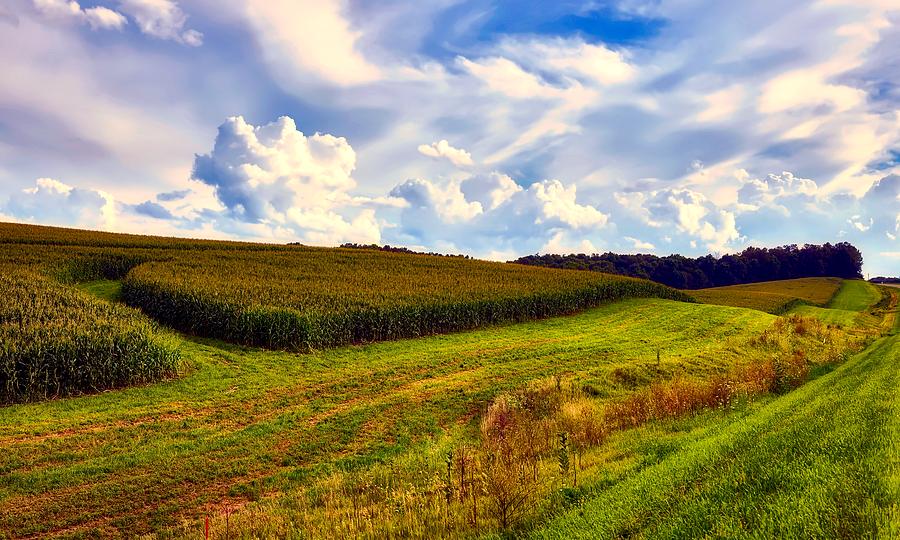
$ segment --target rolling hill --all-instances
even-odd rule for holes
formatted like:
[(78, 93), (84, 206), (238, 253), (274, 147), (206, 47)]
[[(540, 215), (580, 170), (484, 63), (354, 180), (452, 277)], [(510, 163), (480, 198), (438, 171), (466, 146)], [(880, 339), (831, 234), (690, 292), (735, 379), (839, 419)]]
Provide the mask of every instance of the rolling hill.
[[(600, 274), (411, 254), (181, 241), (166, 248), (164, 238), (75, 233), (66, 245), (66, 230), (4, 227), (19, 234), (0, 241), (0, 263), (9, 274), (2, 325), (12, 365), (45, 366), (30, 373), (85, 373), (61, 368), (86, 366), (103, 377), (72, 385), (70, 392), (29, 379), (45, 392), (0, 409), (0, 537), (106, 537), (189, 538), (208, 530), (214, 538), (309, 537), (588, 537), (716, 535), (891, 535), (896, 529), (897, 463), (889, 457), (897, 446), (896, 333), (897, 293), (855, 281), (793, 280), (711, 292), (719, 301), (765, 308), (764, 295), (807, 302), (780, 316), (758, 309), (702, 303), (658, 284)], [(275, 329), (306, 316), (333, 334), (313, 348), (244, 333), (253, 316)], [(15, 347), (40, 343), (32, 335), (62, 336), (68, 354), (40, 345), (23, 357)], [(157, 373), (140, 366), (155, 353), (173, 362)]]

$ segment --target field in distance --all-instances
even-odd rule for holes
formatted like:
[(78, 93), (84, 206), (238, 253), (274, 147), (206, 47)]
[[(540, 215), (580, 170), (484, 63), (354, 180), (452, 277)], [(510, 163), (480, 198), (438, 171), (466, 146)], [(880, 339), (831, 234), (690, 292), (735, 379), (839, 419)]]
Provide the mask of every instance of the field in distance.
[(683, 293), (649, 281), (595, 273), (548, 269), (467, 259), (355, 249), (297, 248), (274, 251), (207, 251), (178, 255), (169, 260), (146, 262), (129, 271), (123, 282), (123, 299), (168, 326), (195, 334), (226, 339), (238, 343), (299, 350), (436, 334), (576, 312), (605, 302), (634, 297), (656, 297), (685, 300)]
[(795, 279), (745, 284), (688, 291), (691, 296), (704, 303), (749, 308), (775, 314), (781, 314), (800, 304), (806, 304), (823, 307), (832, 299), (841, 286), (842, 280), (838, 278), (800, 278)]

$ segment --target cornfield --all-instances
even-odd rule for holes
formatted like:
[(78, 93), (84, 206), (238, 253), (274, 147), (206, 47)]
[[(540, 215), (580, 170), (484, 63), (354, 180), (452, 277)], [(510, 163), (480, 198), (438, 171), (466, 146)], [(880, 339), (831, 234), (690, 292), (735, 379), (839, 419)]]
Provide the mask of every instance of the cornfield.
[[(174, 373), (179, 358), (147, 316), (182, 331), (242, 344), (297, 351), (450, 332), (575, 312), (598, 304), (628, 297), (657, 297), (691, 301), (684, 293), (652, 282), (591, 272), (577, 272), (464, 259), (362, 249), (320, 248), (166, 238), (0, 223), (0, 325), (0, 402), (27, 401), (63, 396), (156, 380)], [(145, 313), (93, 298), (68, 285), (99, 279), (122, 280), (122, 299)]]
[(616, 299), (632, 297), (658, 297), (686, 300), (686, 294), (648, 281), (594, 273), (534, 268), (525, 266), (460, 259), (362, 250), (304, 248), (269, 252), (206, 251), (165, 261), (144, 263), (130, 271), (122, 284), (125, 301), (165, 324), (193, 334), (215, 337), (243, 344), (301, 350), (435, 334), (570, 313)]
[(4, 291), (0, 305), (0, 403), (30, 401), (72, 395), (157, 380), (175, 372), (178, 355), (155, 330), (152, 324), (134, 310), (95, 299), (55, 282), (36, 272), (4, 265), (0, 269), (0, 290)]

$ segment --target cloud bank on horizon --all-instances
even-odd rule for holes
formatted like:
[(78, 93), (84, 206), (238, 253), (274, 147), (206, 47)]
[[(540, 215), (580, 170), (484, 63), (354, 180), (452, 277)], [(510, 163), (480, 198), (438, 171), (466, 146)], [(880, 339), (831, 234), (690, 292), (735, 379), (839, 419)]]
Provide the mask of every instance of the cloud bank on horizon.
[(159, 234), (331, 245), (343, 242), (375, 242), (502, 259), (538, 252), (726, 253), (751, 246), (850, 241), (862, 249), (868, 273), (900, 273), (900, 6), (889, 0), (820, 0), (725, 3), (708, 0), (611, 0), (602, 2), (445, 0), (434, 2), (327, 0), (11, 0), (0, 7), (0, 219)]

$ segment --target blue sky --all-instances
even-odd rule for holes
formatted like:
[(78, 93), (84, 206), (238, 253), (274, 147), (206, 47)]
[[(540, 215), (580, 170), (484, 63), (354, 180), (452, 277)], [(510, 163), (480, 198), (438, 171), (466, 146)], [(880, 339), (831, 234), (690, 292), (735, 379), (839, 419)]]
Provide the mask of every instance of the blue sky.
[(867, 273), (900, 274), (900, 9), (895, 0), (843, 0), (742, 2), (635, 0), (537, 2), (318, 0), (8, 0), (0, 8), (0, 219), (169, 235), (332, 245), (347, 241), (385, 243), (499, 259), (539, 252), (634, 252), (699, 254), (734, 252), (751, 245), (849, 241), (862, 248)]

